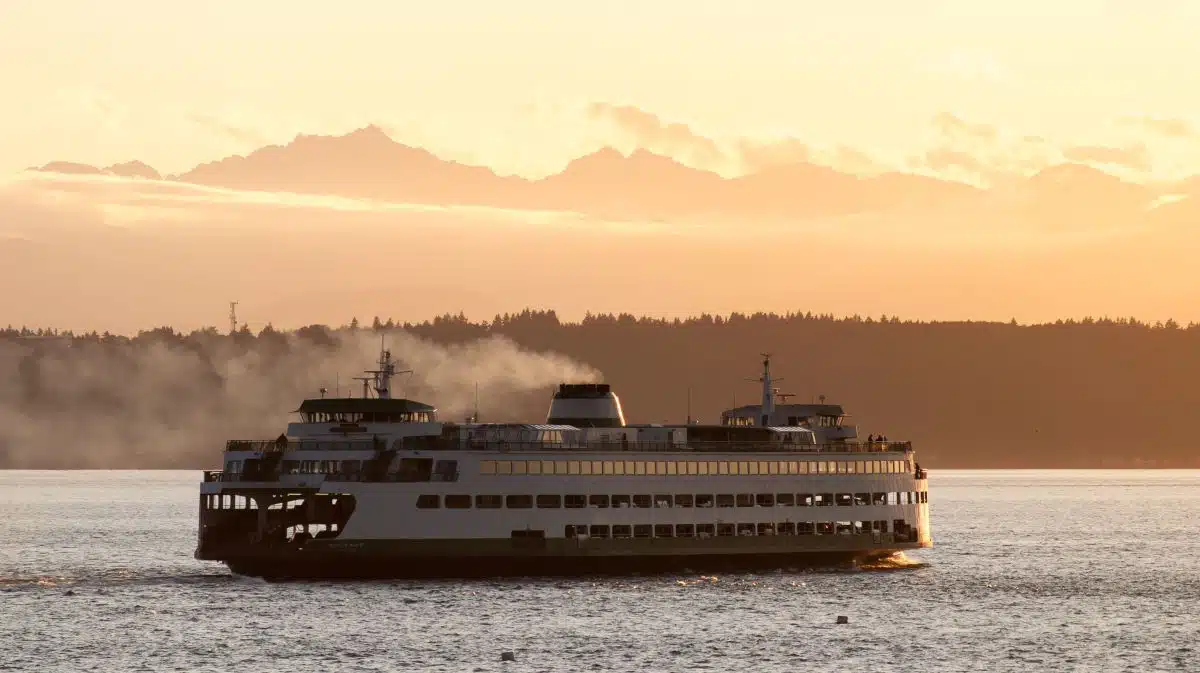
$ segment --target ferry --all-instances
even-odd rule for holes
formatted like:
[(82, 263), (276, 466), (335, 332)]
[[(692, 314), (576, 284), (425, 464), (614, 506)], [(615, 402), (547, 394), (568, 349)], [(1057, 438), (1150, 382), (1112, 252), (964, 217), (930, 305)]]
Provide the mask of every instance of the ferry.
[(762, 359), (762, 403), (725, 410), (716, 424), (629, 424), (618, 397), (607, 383), (562, 383), (553, 395), (544, 424), (481, 423), (477, 412), (463, 422), (442, 422), (434, 405), (391, 396), (390, 384), (398, 369), (389, 351), (383, 348), (376, 369), (367, 371), (362, 397), (320, 397), (303, 400), (283, 434), (273, 440), (231, 440), (225, 445), (223, 470), (205, 471), (200, 485), (197, 559), (224, 563), (235, 574), (275, 580), (578, 575), (763, 569), (865, 564), (906, 550), (931, 547), (927, 478), (910, 443), (860, 438), (838, 404), (788, 404), (772, 380), (769, 354)]

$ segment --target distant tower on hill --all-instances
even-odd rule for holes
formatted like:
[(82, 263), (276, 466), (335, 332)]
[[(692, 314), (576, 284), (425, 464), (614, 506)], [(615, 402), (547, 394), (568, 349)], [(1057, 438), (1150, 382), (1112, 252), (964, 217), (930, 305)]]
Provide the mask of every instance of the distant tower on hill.
[(236, 307), (238, 302), (233, 300), (230, 304), (230, 311), (229, 315), (230, 325), (230, 335), (237, 333), (237, 322)]

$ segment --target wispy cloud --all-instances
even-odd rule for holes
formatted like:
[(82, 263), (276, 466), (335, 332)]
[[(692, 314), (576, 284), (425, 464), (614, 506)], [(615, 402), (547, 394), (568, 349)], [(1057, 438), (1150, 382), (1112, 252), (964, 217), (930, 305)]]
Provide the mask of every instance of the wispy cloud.
[(1160, 118), (1148, 116), (1129, 116), (1118, 119), (1119, 124), (1146, 130), (1165, 137), (1181, 139), (1191, 138), (1195, 136), (1195, 132), (1190, 122), (1182, 119)]

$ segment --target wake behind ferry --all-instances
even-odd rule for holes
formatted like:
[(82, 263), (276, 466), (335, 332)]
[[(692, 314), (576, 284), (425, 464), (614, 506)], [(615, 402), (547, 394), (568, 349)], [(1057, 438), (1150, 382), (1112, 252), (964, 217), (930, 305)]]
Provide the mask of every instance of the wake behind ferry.
[(862, 441), (838, 404), (778, 404), (768, 354), (762, 360), (762, 403), (725, 410), (718, 424), (627, 425), (618, 396), (605, 384), (561, 384), (554, 395), (544, 424), (508, 424), (440, 421), (435, 406), (391, 396), (390, 383), (398, 371), (389, 351), (383, 349), (376, 369), (366, 372), (363, 397), (307, 398), (296, 411), (298, 416), (276, 440), (227, 442), (222, 471), (205, 471), (200, 491), (197, 559), (224, 562), (233, 573), (275, 579), (446, 577), (597, 574), (778, 568), (862, 563), (931, 544), (927, 478), (909, 442)]

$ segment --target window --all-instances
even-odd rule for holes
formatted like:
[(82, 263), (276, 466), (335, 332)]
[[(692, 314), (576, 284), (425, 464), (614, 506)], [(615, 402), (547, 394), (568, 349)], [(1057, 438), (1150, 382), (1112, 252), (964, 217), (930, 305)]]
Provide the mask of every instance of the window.
[(714, 499), (712, 494), (695, 494), (695, 506), (699, 508), (710, 508), (714, 506)]
[(737, 494), (736, 499), (737, 507), (754, 507), (754, 494)]
[(512, 461), (496, 461), (496, 474), (507, 475), (512, 473)]
[(503, 501), (501, 496), (497, 495), (476, 495), (475, 507), (481, 509), (497, 509), (501, 507)]
[(731, 523), (719, 523), (717, 526), (717, 536), (734, 536), (736, 531), (735, 525)]
[(561, 508), (561, 496), (556, 494), (539, 494), (536, 499), (537, 508)]
[(797, 502), (798, 506), (814, 506), (814, 498), (813, 494), (802, 493), (798, 494), (798, 498)]
[(780, 493), (775, 495), (775, 501), (777, 506), (795, 506), (795, 494), (791, 493)]
[(705, 538), (713, 537), (716, 533), (714, 524), (696, 524), (696, 537)]
[(756, 495), (756, 505), (762, 507), (772, 507), (775, 505), (774, 494), (770, 493), (761, 493)]
[(612, 525), (612, 536), (614, 539), (619, 538), (629, 538), (633, 537), (631, 525)]
[(444, 499), (445, 507), (451, 509), (469, 509), (471, 506), (471, 496), (455, 494), (456, 495), (446, 495)]
[(652, 496), (645, 494), (632, 495), (632, 503), (634, 508), (648, 508), (652, 507)]
[(776, 525), (778, 535), (795, 535), (795, 524), (791, 522), (781, 522)]
[(589, 536), (597, 538), (609, 538), (609, 525), (591, 525), (589, 531)]
[(739, 523), (737, 526), (737, 536), (751, 536), (755, 535), (756, 527), (754, 523)]
[(870, 493), (853, 493), (854, 501), (855, 506), (862, 506), (870, 504)]
[(796, 534), (801, 535), (810, 535), (814, 534), (815, 530), (814, 524), (811, 522), (800, 522), (796, 524)]
[(652, 536), (653, 528), (650, 524), (633, 525), (633, 538), (648, 538)]
[(480, 473), (488, 475), (496, 473), (496, 461), (486, 460), (480, 462)]
[(418, 496), (416, 503), (416, 507), (420, 509), (434, 509), (440, 507), (440, 499), (438, 495), (434, 494), (424, 494)]
[(672, 507), (673, 496), (669, 494), (655, 494), (654, 499), (655, 507), (662, 508)]
[(592, 494), (588, 498), (589, 507), (605, 508), (609, 507), (609, 495)]
[(669, 524), (658, 524), (654, 526), (654, 533), (655, 537), (666, 538), (674, 537), (673, 525)]
[(871, 494), (872, 500), (873, 505), (887, 505), (887, 493), (881, 493), (877, 492)]
[(735, 496), (732, 494), (716, 494), (716, 503), (717, 507), (735, 507)]
[(693, 506), (693, 496), (690, 494), (676, 494), (674, 497), (674, 507), (682, 507), (689, 508)]
[(587, 526), (566, 525), (564, 531), (564, 536), (567, 538), (576, 538), (577, 533), (585, 535), (587, 534)]
[(851, 506), (853, 503), (853, 495), (849, 493), (839, 493), (835, 495), (835, 501), (837, 506)]
[(816, 506), (832, 506), (834, 503), (833, 494), (829, 493), (823, 493), (814, 495), (814, 502)]
[(512, 474), (517, 475), (522, 475), (526, 474), (527, 470), (527, 465), (525, 461), (512, 461)]
[(541, 473), (549, 475), (555, 474), (555, 462), (550, 460), (543, 460), (541, 467)]
[(527, 466), (528, 474), (533, 475), (537, 475), (541, 474), (542, 461), (536, 460), (532, 461), (527, 461)]
[(613, 495), (611, 498), (611, 506), (614, 508), (626, 508), (630, 507), (630, 495)]
[(583, 495), (565, 495), (564, 500), (565, 508), (582, 508), (586, 507), (586, 497)]
[(757, 535), (775, 535), (775, 527), (773, 523), (758, 523), (757, 526)]
[(695, 529), (693, 524), (677, 524), (675, 527), (675, 537), (688, 538), (694, 537), (694, 533)]
[(533, 497), (530, 495), (509, 495), (505, 497), (506, 506), (507, 508), (516, 509), (525, 509), (532, 508), (533, 502)]

